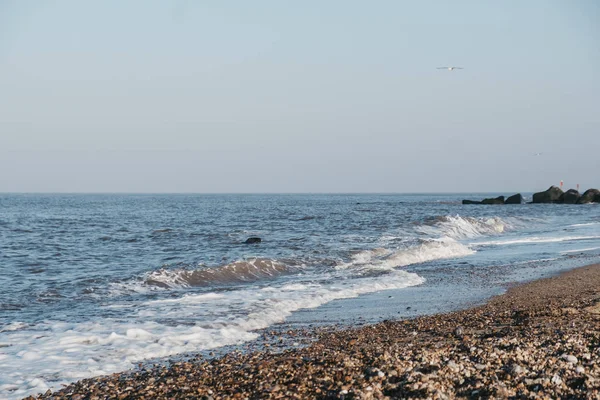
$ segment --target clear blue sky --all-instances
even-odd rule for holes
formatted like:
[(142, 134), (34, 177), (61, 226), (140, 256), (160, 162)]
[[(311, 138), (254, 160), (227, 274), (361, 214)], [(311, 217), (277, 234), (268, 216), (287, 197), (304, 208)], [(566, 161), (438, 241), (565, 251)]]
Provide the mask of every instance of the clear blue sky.
[[(354, 192), (525, 191), (543, 189), (564, 179), (566, 186), (600, 187), (600, 2), (547, 0), (513, 1), (190, 1), (0, 1), (0, 192)], [(455, 64), (466, 69), (449, 72), (435, 67)]]

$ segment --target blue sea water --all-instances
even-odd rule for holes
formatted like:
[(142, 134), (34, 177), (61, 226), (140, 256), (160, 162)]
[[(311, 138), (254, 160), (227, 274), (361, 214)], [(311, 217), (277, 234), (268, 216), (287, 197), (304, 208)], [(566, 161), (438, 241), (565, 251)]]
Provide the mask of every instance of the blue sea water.
[[(18, 398), (79, 379), (129, 369), (141, 361), (242, 343), (257, 338), (259, 330), (281, 322), (351, 323), (357, 318), (371, 320), (444, 311), (499, 293), (509, 283), (531, 279), (600, 260), (600, 205), (516, 205), (494, 206), (461, 205), (461, 198), (479, 199), (490, 194), (418, 195), (373, 194), (351, 195), (72, 195), (0, 194), (0, 398)], [(259, 244), (243, 244), (252, 235), (263, 239)], [(410, 311), (397, 312), (410, 302)]]

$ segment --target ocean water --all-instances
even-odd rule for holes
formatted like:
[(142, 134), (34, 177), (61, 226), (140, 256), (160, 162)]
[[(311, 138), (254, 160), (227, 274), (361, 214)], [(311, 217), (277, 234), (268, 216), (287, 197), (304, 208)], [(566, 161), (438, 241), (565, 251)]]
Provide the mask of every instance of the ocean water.
[[(429, 195), (56, 195), (4, 194), (0, 196), (0, 398), (14, 399), (56, 388), (74, 380), (129, 369), (146, 360), (238, 344), (256, 339), (261, 329), (286, 321), (297, 323), (350, 323), (357, 318), (373, 321), (392, 316), (410, 316), (443, 311), (494, 295), (509, 284), (600, 261), (600, 205), (524, 205), (486, 206), (460, 204), (460, 199), (490, 197), (484, 194)], [(243, 244), (251, 235), (263, 238), (260, 244)]]

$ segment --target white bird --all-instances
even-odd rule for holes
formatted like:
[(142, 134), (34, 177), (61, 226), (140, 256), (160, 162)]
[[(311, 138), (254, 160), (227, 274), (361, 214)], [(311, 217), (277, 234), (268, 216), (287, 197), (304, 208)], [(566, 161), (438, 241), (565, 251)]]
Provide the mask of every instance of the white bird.
[(544, 153), (540, 152), (536, 152), (538, 153), (535, 153), (532, 155), (536, 156), (540, 156)]
[(437, 69), (445, 69), (449, 71), (452, 71), (456, 69), (465, 69), (461, 67), (450, 66), (446, 66), (448, 67), (437, 67)]

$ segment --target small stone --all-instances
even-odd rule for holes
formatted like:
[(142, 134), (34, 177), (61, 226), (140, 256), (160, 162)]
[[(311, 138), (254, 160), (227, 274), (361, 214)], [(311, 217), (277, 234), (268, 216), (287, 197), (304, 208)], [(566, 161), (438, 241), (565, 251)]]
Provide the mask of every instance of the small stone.
[(577, 366), (575, 371), (580, 374), (584, 373), (585, 372), (585, 368), (581, 366)]
[(481, 371), (487, 368), (486, 367), (486, 366), (482, 364), (475, 364), (474, 366), (477, 370)]
[(558, 385), (562, 384), (562, 380), (558, 374), (554, 374), (551, 380), (552, 383), (556, 385)]
[(563, 354), (561, 357), (569, 363), (573, 364), (577, 364), (578, 363), (578, 359), (575, 356), (571, 355)]
[(454, 335), (458, 337), (462, 337), (464, 333), (464, 328), (463, 330), (462, 326), (458, 326), (454, 331)]
[(524, 372), (524, 368), (517, 364), (515, 364), (511, 369), (512, 374), (517, 375), (521, 374)]

